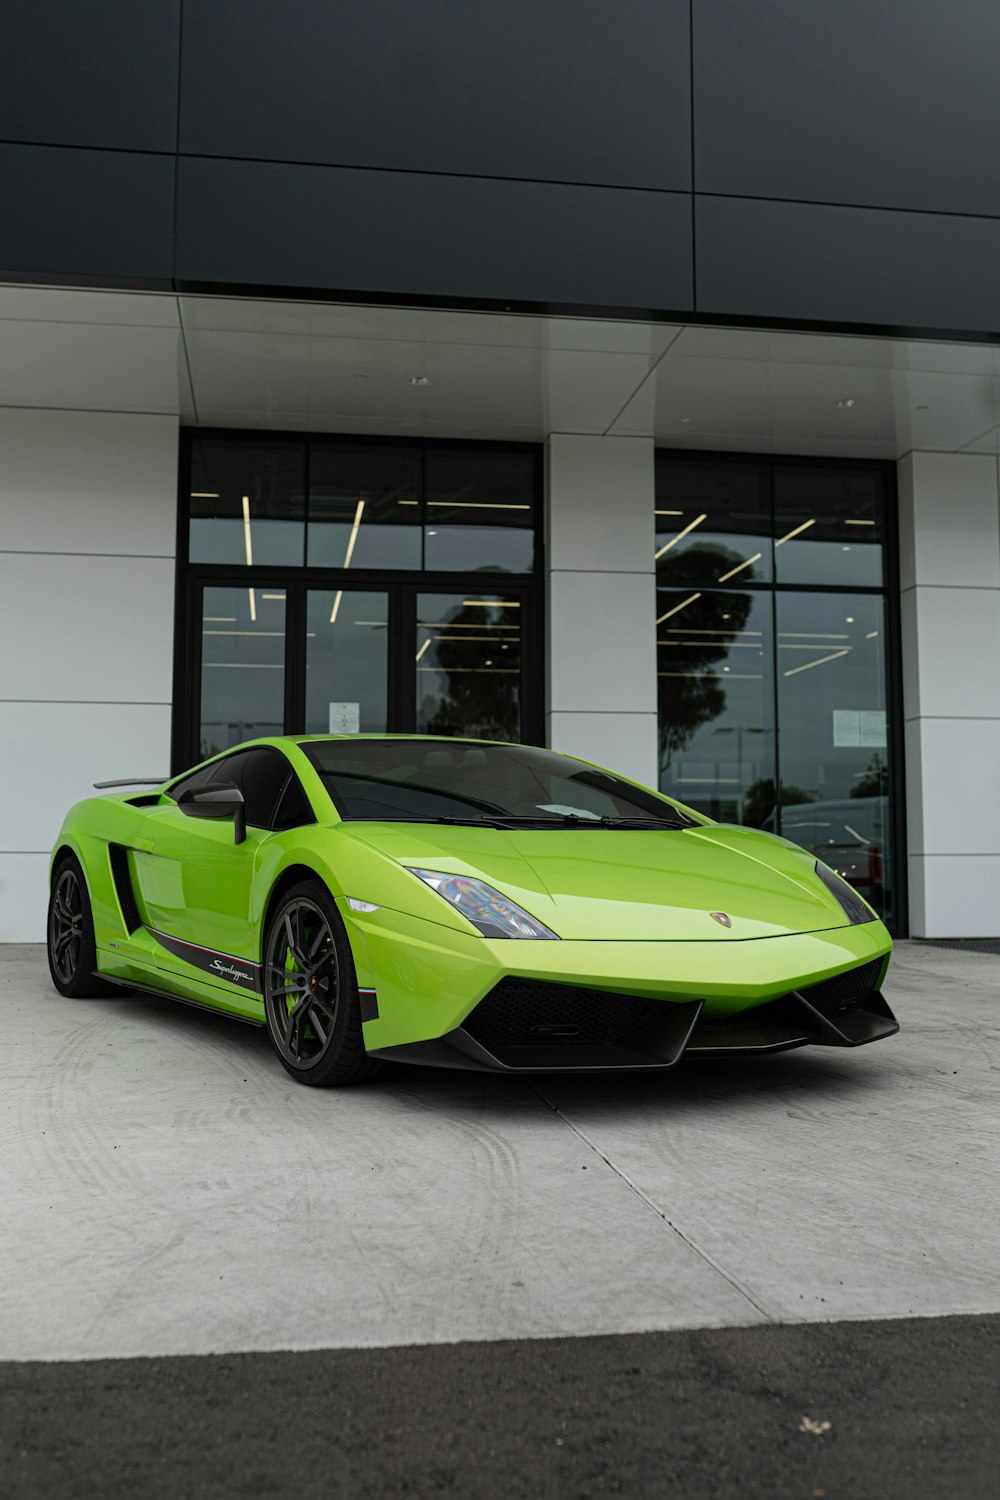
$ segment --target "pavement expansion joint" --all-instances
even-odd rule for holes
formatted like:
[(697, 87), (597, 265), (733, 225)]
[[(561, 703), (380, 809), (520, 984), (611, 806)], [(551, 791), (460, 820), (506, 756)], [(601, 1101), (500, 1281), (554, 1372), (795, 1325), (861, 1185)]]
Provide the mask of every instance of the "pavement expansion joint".
[(740, 1295), (771, 1325), (779, 1322), (746, 1287), (676, 1225), (659, 1205), (631, 1179), (627, 1173), (601, 1151), (599, 1147), (550, 1100), (549, 1100), (533, 1082), (530, 1086), (561, 1120), (685, 1245)]

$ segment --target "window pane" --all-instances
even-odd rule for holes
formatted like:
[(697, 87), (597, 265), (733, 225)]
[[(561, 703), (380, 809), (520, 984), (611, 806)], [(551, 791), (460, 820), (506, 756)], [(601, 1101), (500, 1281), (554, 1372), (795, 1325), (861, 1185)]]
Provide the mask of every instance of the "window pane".
[(426, 455), (426, 523), (425, 566), (429, 571), (446, 570), (529, 572), (533, 566), (534, 552), (535, 461), (531, 454), (431, 449)]
[(310, 449), (308, 562), (311, 567), (414, 569), (421, 567), (422, 511), (419, 500), (420, 454), (417, 449), (336, 444), (315, 442)]
[(659, 583), (670, 584), (685, 582), (709, 585), (731, 583), (734, 587), (771, 580), (771, 525), (767, 470), (763, 464), (692, 462), (659, 456), (656, 465), (656, 566)]
[(521, 605), (509, 596), (422, 594), (418, 596), (416, 671), (417, 728), (420, 733), (516, 741), (520, 738)]
[(870, 595), (793, 593), (776, 597), (781, 781), (781, 833), (810, 850), (841, 873), (888, 919), (895, 918), (895, 876), (890, 813), (891, 791), (887, 741), (887, 697), (883, 599)]
[(280, 590), (258, 586), (251, 588), (206, 587), (203, 594), (200, 753), (204, 758), (254, 737), (284, 733), (285, 596)]
[(777, 466), (774, 472), (776, 577), (778, 582), (879, 587), (883, 586), (882, 541), (884, 480), (879, 472)]
[(192, 444), (190, 547), (190, 561), (232, 564), (302, 565), (304, 558), (305, 445), (215, 440), (196, 438)]
[(388, 596), (382, 592), (310, 590), (307, 596), (306, 627), (306, 733), (383, 733), (387, 724), (388, 636)]
[(759, 593), (667, 591), (657, 590), (657, 656), (659, 720), (660, 790), (720, 821), (775, 828), (775, 797), (773, 653), (770, 592)]

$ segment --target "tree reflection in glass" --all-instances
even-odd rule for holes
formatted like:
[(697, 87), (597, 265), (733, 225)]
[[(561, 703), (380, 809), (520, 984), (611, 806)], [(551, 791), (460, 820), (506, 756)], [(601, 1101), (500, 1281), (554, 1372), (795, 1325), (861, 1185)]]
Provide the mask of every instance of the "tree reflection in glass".
[(759, 795), (761, 785), (775, 782), (774, 749), (772, 627), (770, 594), (661, 590), (657, 594), (657, 669), (658, 673), (660, 788), (718, 820), (773, 827), (774, 806)]
[(440, 735), (518, 741), (520, 737), (521, 603), (504, 595), (418, 595), (416, 670), (417, 676), (417, 731)]

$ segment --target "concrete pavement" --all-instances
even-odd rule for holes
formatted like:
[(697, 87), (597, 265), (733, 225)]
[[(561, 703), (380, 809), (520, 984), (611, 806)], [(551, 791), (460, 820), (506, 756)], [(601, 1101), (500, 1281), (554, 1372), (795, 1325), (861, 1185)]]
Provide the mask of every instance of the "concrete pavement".
[(1000, 959), (900, 944), (886, 991), (903, 1025), (899, 1036), (854, 1052), (804, 1050), (765, 1060), (693, 1062), (657, 1079), (594, 1078), (537, 1081), (402, 1069), (364, 1089), (310, 1092), (286, 1078), (260, 1034), (181, 1006), (132, 995), (75, 1003), (53, 993), (40, 947), (0, 948), (0, 1250), (0, 1360), (48, 1360), (334, 1348), (641, 1332), (782, 1322), (1000, 1312), (1000, 1110)]

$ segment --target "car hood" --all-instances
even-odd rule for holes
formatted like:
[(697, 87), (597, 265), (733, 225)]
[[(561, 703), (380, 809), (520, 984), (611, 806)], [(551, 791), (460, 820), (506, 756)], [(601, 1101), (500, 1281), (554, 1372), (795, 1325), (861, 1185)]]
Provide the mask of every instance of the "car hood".
[[(737, 940), (830, 929), (848, 924), (843, 910), (814, 874), (814, 857), (789, 844), (752, 829), (712, 824), (682, 831), (597, 828), (506, 830), (397, 823), (341, 824), (341, 829), (402, 865), (478, 876), (520, 904), (564, 939), (615, 940)], [(714, 918), (712, 912), (729, 916), (729, 928)]]

